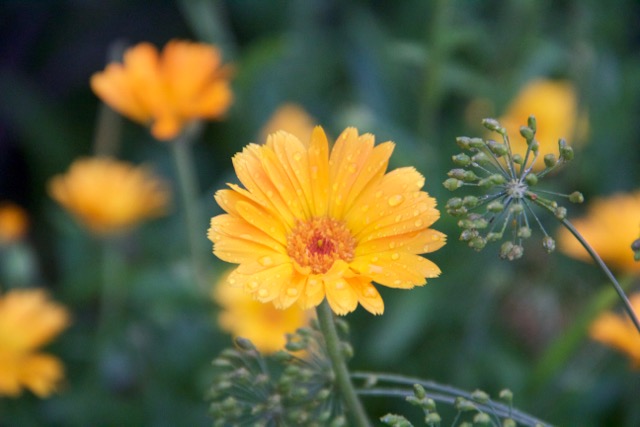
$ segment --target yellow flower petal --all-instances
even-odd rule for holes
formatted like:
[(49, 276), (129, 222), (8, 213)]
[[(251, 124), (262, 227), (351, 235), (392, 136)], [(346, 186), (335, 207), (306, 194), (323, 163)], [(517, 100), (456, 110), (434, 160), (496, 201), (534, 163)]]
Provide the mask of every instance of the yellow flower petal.
[[(618, 315), (611, 313), (603, 313), (593, 322), (589, 330), (591, 337), (596, 340), (608, 345), (625, 353), (629, 356), (634, 367), (640, 370), (640, 335), (631, 321), (625, 313)], [(640, 314), (640, 293), (636, 293), (629, 298), (632, 307), (636, 315)]]

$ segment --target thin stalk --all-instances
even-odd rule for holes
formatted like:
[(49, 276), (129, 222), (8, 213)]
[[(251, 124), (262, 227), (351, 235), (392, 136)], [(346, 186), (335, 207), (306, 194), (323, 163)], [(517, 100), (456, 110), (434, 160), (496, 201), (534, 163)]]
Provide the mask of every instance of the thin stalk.
[(183, 135), (170, 143), (176, 167), (178, 184), (186, 221), (187, 235), (193, 271), (196, 281), (202, 290), (207, 289), (205, 269), (206, 262), (200, 242), (204, 239), (203, 228), (201, 221), (198, 200), (199, 191), (195, 173), (195, 168), (189, 138), (186, 134), (190, 133), (186, 131)]
[[(412, 387), (416, 384), (420, 384), (427, 392), (429, 397), (434, 400), (449, 404), (454, 404), (457, 397), (461, 397), (474, 402), (479, 409), (501, 417), (508, 417), (521, 424), (532, 426), (544, 426), (548, 424), (530, 415), (503, 403), (491, 400), (484, 404), (474, 401), (472, 394), (463, 390), (450, 386), (437, 383), (433, 381), (418, 378), (386, 373), (368, 372), (354, 372), (351, 378), (365, 381), (365, 386), (357, 390), (359, 395), (376, 396), (403, 397), (413, 395), (413, 389), (391, 388), (376, 385), (381, 382), (402, 386)], [(370, 387), (366, 385), (372, 379), (376, 381), (375, 385)]]
[(346, 365), (341, 347), (341, 343), (335, 325), (332, 311), (326, 299), (316, 310), (320, 328), (325, 340), (328, 354), (332, 364), (336, 379), (337, 384), (346, 406), (353, 422), (355, 426), (366, 427), (370, 427), (370, 424), (360, 400), (352, 384), (349, 372)]
[(120, 312), (124, 297), (120, 275), (123, 269), (122, 260), (120, 255), (116, 246), (117, 242), (114, 238), (104, 238), (102, 241), (102, 280), (100, 292), (100, 306), (99, 311), (97, 335), (99, 339), (104, 340), (114, 326), (114, 320), (120, 317)]
[(614, 288), (623, 302), (624, 307), (639, 333), (640, 333), (640, 323), (624, 291), (614, 276), (597, 253), (586, 241), (573, 225), (565, 218), (561, 222), (581, 244), (612, 283)]

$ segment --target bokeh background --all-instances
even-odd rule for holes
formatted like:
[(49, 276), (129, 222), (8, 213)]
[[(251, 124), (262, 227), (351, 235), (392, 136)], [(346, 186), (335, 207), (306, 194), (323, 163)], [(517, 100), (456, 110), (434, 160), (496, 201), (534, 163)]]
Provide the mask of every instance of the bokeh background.
[[(347, 125), (375, 134), (378, 141), (394, 140), (397, 144), (391, 167), (414, 165), (426, 178), (426, 189), (443, 206), (451, 194), (442, 187), (458, 135), (482, 136), (481, 117), (500, 116), (525, 84), (535, 78), (566, 79), (575, 85), (581, 114), (588, 116), (588, 132), (576, 146), (576, 160), (545, 183), (547, 188), (566, 193), (579, 189), (587, 198), (640, 188), (640, 4), (634, 0), (492, 1), (466, 0), (346, 1), (328, 0), (6, 1), (0, 3), (0, 199), (14, 201), (27, 210), (31, 226), (19, 255), (4, 248), (0, 282), (4, 287), (43, 286), (72, 312), (73, 323), (47, 350), (64, 360), (67, 380), (60, 392), (43, 401), (26, 392), (19, 398), (0, 398), (0, 426), (190, 426), (211, 425), (204, 396), (212, 377), (210, 362), (232, 339), (216, 325), (217, 306), (205, 295), (193, 291), (183, 213), (177, 195), (168, 216), (144, 224), (118, 243), (121, 257), (112, 272), (126, 288), (112, 330), (98, 341), (95, 334), (104, 266), (102, 242), (85, 231), (47, 195), (47, 182), (53, 175), (65, 171), (73, 160), (93, 153), (100, 102), (88, 87), (91, 74), (104, 68), (110, 51), (146, 40), (160, 47), (175, 38), (217, 43), (234, 67), (234, 104), (223, 120), (208, 123), (194, 147), (202, 213), (202, 252), (212, 251), (206, 237), (208, 218), (221, 212), (211, 196), (234, 178), (229, 158), (250, 141), (261, 142), (261, 129), (280, 104), (297, 102), (334, 137)], [(607, 294), (609, 284), (595, 267), (557, 253), (547, 255), (535, 237), (525, 246), (525, 258), (511, 263), (497, 259), (497, 245), (476, 253), (457, 240), (455, 220), (444, 213), (434, 227), (449, 235), (448, 245), (428, 257), (441, 266), (443, 276), (414, 291), (380, 289), (387, 305), (384, 315), (375, 317), (360, 308), (348, 317), (355, 354), (351, 367), (423, 377), (469, 390), (480, 388), (494, 395), (505, 386), (515, 392), (515, 406), (553, 424), (591, 426), (640, 426), (640, 374), (624, 356), (589, 339), (584, 314)], [(119, 119), (122, 135), (117, 157), (136, 163), (147, 163), (178, 190), (169, 146), (154, 140), (146, 129), (126, 119)], [(398, 400), (365, 399), (372, 415), (416, 411)], [(212, 282), (226, 267), (211, 254)], [(543, 214), (544, 227), (553, 235), (559, 223)], [(571, 205), (568, 217), (580, 216), (586, 207)]]

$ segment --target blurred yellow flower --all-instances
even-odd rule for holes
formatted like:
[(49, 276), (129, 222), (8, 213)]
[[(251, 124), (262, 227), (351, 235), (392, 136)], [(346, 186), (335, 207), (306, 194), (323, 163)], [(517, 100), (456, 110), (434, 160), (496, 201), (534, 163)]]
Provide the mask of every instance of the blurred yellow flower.
[[(637, 238), (640, 227), (640, 190), (626, 194), (620, 193), (604, 198), (594, 199), (589, 208), (585, 217), (571, 221), (573, 225), (609, 266), (628, 273), (640, 274), (640, 262), (634, 261), (634, 254), (631, 248), (632, 242)], [(586, 251), (568, 231), (562, 228), (558, 237), (559, 248), (568, 255), (581, 260), (590, 261), (591, 258)]]
[(214, 254), (225, 261), (240, 264), (230, 275), (227, 283), (243, 289), (261, 302), (272, 302), (278, 308), (286, 308), (297, 302), (304, 309), (317, 306), (326, 298), (334, 313), (345, 314), (354, 310), (359, 303), (371, 313), (380, 314), (384, 311), (383, 301), (372, 281), (388, 287), (407, 289), (426, 284), (426, 278), (439, 276), (440, 268), (419, 254), (435, 251), (445, 244), (445, 235), (429, 227), (439, 218), (435, 200), (422, 190), (424, 179), (412, 166), (385, 172), (395, 144), (387, 141), (374, 147), (374, 136), (370, 134), (359, 135), (356, 129), (348, 128), (338, 138), (330, 153), (327, 138), (322, 128), (316, 126), (309, 143), (304, 144), (296, 137), (285, 132), (272, 133), (265, 145), (250, 144), (233, 158), (234, 169), (245, 188), (229, 183), (230, 189), (220, 190), (215, 194), (216, 201), (227, 213), (212, 218), (208, 236), (214, 244)]
[(261, 141), (266, 141), (269, 135), (280, 130), (290, 133), (302, 141), (306, 141), (310, 140), (314, 126), (314, 121), (304, 109), (297, 104), (291, 103), (285, 103), (280, 106), (273, 114), (267, 123), (263, 128), (261, 132)]
[(298, 328), (308, 325), (312, 313), (304, 310), (297, 306), (292, 306), (284, 310), (276, 309), (273, 304), (265, 304), (253, 299), (250, 294), (239, 288), (229, 286), (227, 282), (227, 273), (214, 288), (212, 294), (215, 301), (221, 306), (222, 310), (219, 315), (218, 321), (221, 328), (236, 337), (241, 337), (249, 339), (259, 351), (265, 354), (270, 354), (283, 349), (286, 343), (286, 334), (295, 332)]
[(83, 224), (93, 232), (102, 235), (113, 234), (127, 230), (143, 220), (164, 215), (170, 198), (168, 186), (143, 166), (137, 167), (129, 163), (102, 157), (78, 159), (74, 162), (67, 173), (53, 177), (49, 183), (49, 191), (51, 196), (69, 211)]
[[(609, 312), (600, 315), (592, 324), (589, 331), (592, 338), (603, 343), (619, 350), (627, 354), (631, 359), (634, 368), (640, 369), (640, 335), (632, 322), (629, 318), (626, 313), (619, 315)], [(640, 292), (629, 297), (631, 304), (636, 315), (640, 315)]]
[(28, 219), (26, 211), (22, 208), (14, 203), (10, 202), (0, 202), (0, 245), (11, 243), (21, 239), (26, 234), (28, 226)]
[(69, 315), (63, 307), (48, 300), (44, 291), (37, 289), (21, 289), (6, 292), (0, 299), (0, 395), (15, 397), (19, 395), (23, 388), (27, 388), (40, 397), (46, 397), (55, 391), (65, 373), (62, 364), (57, 358), (47, 354), (36, 352), (37, 348), (47, 344), (69, 324)]
[[(526, 84), (508, 107), (504, 115), (497, 120), (506, 129), (514, 152), (524, 155), (527, 148), (526, 142), (520, 135), (520, 126), (527, 123), (528, 116), (533, 115), (537, 118), (537, 128), (536, 139), (539, 143), (541, 155), (558, 152), (558, 140), (563, 137), (572, 146), (586, 137), (588, 123), (585, 118), (580, 115), (576, 91), (572, 83), (565, 81), (556, 81), (541, 79), (535, 79)], [(534, 170), (544, 169), (544, 162), (538, 161), (534, 166)]]
[(230, 106), (233, 96), (229, 82), (229, 67), (222, 66), (221, 53), (216, 47), (202, 43), (171, 40), (160, 54), (156, 47), (148, 43), (141, 43), (124, 52), (123, 63), (111, 63), (101, 72), (95, 73), (91, 78), (91, 86), (96, 95), (115, 110), (131, 119), (150, 126), (152, 135), (159, 140), (170, 140), (176, 137), (189, 122), (198, 119), (212, 119), (220, 117)]

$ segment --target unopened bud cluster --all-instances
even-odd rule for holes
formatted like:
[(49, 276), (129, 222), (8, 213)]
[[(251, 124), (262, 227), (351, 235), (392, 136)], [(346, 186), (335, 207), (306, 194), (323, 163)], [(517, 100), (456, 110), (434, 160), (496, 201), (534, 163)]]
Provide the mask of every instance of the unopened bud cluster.
[[(502, 240), (507, 233), (511, 237), (501, 245), (500, 254), (502, 259), (515, 260), (524, 254), (523, 241), (532, 235), (530, 213), (544, 234), (542, 245), (547, 252), (552, 252), (555, 248), (555, 241), (546, 232), (532, 209), (532, 204), (543, 207), (554, 214), (557, 219), (564, 220), (568, 211), (555, 201), (542, 196), (541, 194), (557, 194), (534, 189), (548, 173), (573, 159), (573, 149), (561, 138), (558, 143), (558, 155), (551, 153), (542, 155), (545, 167), (541, 172), (533, 172), (533, 167), (540, 156), (538, 142), (535, 138), (537, 125), (534, 117), (530, 115), (527, 125), (520, 128), (520, 135), (526, 140), (527, 149), (524, 155), (513, 153), (506, 130), (494, 119), (484, 119), (483, 124), (487, 129), (499, 135), (501, 142), (490, 139), (458, 137), (456, 143), (464, 151), (451, 157), (456, 167), (448, 172), (449, 178), (443, 182), (444, 188), (455, 191), (463, 187), (479, 190), (482, 194), (451, 198), (444, 207), (449, 214), (459, 218), (458, 225), (463, 230), (459, 238), (475, 250), (481, 250), (490, 242)], [(582, 203), (584, 199), (581, 193), (575, 192), (569, 195), (559, 195), (565, 197), (572, 203)]]
[[(342, 407), (336, 398), (333, 372), (325, 348), (324, 340), (315, 321), (311, 327), (301, 328), (294, 333), (287, 336), (287, 344), (285, 349), (267, 358), (260, 354), (249, 340), (242, 338), (236, 339), (236, 348), (224, 350), (213, 362), (216, 374), (207, 396), (211, 401), (210, 410), (215, 426), (240, 425), (293, 425), (342, 427), (348, 425)], [(352, 352), (351, 347), (344, 341), (342, 346), (347, 357)], [(345, 323), (338, 328), (346, 331)]]

